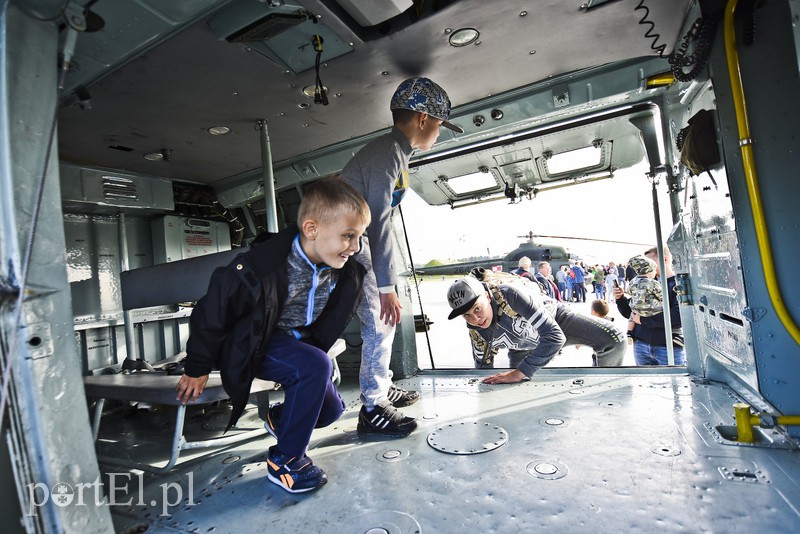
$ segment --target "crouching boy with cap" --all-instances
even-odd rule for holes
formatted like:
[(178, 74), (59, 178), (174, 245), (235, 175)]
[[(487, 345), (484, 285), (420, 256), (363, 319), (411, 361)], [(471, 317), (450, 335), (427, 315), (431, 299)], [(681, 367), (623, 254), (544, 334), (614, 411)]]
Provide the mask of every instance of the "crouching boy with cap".
[(491, 384), (519, 382), (529, 378), (539, 369), (544, 366), (566, 345), (586, 345), (592, 347), (595, 366), (621, 366), (627, 346), (625, 333), (611, 322), (574, 313), (569, 306), (543, 295), (538, 287), (526, 284), (490, 281), (485, 283), (471, 276), (455, 281), (450, 287), (446, 296), (452, 309), (449, 320), (461, 315), (466, 321), (471, 339), (476, 368), (494, 367), (494, 358), (501, 347), (507, 349), (512, 370), (487, 377), (482, 382)]
[(339, 179), (322, 179), (311, 185), (304, 194), (298, 213), (299, 228), (293, 225), (268, 239), (254, 243), (248, 251), (236, 257), (228, 266), (217, 269), (212, 276), (207, 293), (197, 304), (191, 316), (185, 372), (177, 384), (178, 399), (185, 403), (195, 399), (204, 391), (211, 368), (219, 368), (224, 387), (233, 404), (228, 428), (234, 425), (244, 410), (254, 377), (281, 383), (285, 393), (284, 402), (271, 408), (268, 417), (268, 430), (278, 441), (267, 453), (268, 479), (288, 492), (296, 493), (314, 490), (327, 482), (327, 476), (305, 454), (313, 429), (331, 424), (341, 416), (346, 407), (331, 380), (332, 365), (326, 351), (331, 347), (353, 316), (360, 298), (365, 268), (349, 258), (359, 250), (361, 237), (370, 219), (369, 207), (356, 191)]
[(414, 149), (427, 150), (434, 145), (443, 126), (461, 134), (464, 130), (448, 122), (451, 107), (450, 99), (443, 89), (428, 78), (416, 77), (402, 81), (389, 102), (394, 124), (390, 132), (375, 139), (362, 148), (342, 170), (342, 177), (366, 198), (372, 215), (364, 247), (356, 258), (368, 269), (364, 284), (364, 299), (357, 312), (361, 321), (362, 355), (359, 377), (362, 403), (357, 429), (359, 434), (379, 434), (392, 437), (405, 437), (417, 427), (415, 419), (398, 412), (396, 408), (410, 405), (419, 399), (419, 393), (395, 387), (391, 381), (392, 374), (389, 368), (396, 323), (400, 322), (402, 309), (395, 288), (397, 282), (392, 229), (392, 216), (409, 186), (409, 159)]

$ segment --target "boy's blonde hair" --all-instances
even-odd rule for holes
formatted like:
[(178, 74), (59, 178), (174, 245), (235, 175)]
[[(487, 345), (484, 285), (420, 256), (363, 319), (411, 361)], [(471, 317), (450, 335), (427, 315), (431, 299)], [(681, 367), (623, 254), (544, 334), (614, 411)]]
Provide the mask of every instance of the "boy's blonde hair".
[(313, 183), (306, 189), (298, 211), (298, 226), (302, 226), (304, 221), (313, 219), (322, 224), (332, 224), (344, 216), (351, 215), (357, 216), (360, 222), (369, 225), (371, 218), (370, 210), (366, 201), (354, 188), (343, 181), (339, 176), (320, 179)]
[(609, 305), (605, 300), (595, 299), (591, 304), (591, 310), (601, 317), (605, 318), (608, 314), (610, 310)]

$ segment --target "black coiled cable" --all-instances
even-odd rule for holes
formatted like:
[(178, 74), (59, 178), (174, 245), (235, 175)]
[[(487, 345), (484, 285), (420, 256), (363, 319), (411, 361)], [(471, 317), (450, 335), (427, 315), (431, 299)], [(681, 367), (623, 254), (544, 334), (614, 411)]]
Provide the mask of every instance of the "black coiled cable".
[[(717, 19), (710, 19), (698, 18), (683, 38), (680, 47), (670, 55), (669, 59), (674, 77), (679, 81), (686, 82), (693, 80), (699, 75), (709, 58), (712, 45), (717, 26)], [(689, 48), (694, 40), (694, 49), (689, 53)], [(687, 73), (686, 68), (691, 68)]]
[[(679, 48), (669, 55), (669, 60), (674, 77), (678, 80), (684, 82), (691, 81), (699, 75), (708, 60), (717, 25), (717, 20), (698, 18), (684, 37)], [(646, 26), (645, 38), (652, 39), (651, 49), (657, 52), (659, 57), (664, 57), (667, 44), (657, 44), (661, 38), (660, 34), (655, 32), (655, 24), (648, 18), (650, 13), (649, 9), (645, 4), (645, 0), (640, 0), (634, 10), (642, 10), (643, 14), (638, 24)], [(689, 53), (689, 48), (692, 41), (696, 41), (693, 50)], [(750, 33), (754, 33), (754, 21)], [(688, 72), (683, 69), (690, 68)], [(749, 33), (746, 28), (745, 34)]]
[(756, 7), (755, 0), (744, 0), (736, 14), (741, 16), (743, 19), (743, 37), (742, 41), (744, 46), (750, 46), (754, 44), (755, 40), (756, 21), (755, 20), (755, 9)]
[(686, 129), (681, 129), (683, 130), (680, 130), (675, 140), (676, 147), (678, 151), (681, 151), (683, 147), (684, 142), (686, 133)]
[(651, 49), (657, 52), (659, 57), (664, 57), (664, 53), (667, 45), (665, 44), (656, 45), (661, 35), (655, 32), (655, 25), (652, 21), (648, 20), (649, 12), (649, 8), (644, 5), (644, 0), (639, 0), (639, 2), (633, 11), (639, 10), (643, 10), (644, 12), (638, 24), (642, 25), (649, 26), (644, 35), (645, 38), (652, 39)]

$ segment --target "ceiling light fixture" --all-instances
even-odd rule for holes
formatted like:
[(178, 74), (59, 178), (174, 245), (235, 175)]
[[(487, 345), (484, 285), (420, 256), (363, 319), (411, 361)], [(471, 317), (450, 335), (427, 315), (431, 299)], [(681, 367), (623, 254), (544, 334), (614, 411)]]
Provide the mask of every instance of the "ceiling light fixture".
[(225, 126), (212, 126), (214, 127), (209, 127), (207, 130), (208, 133), (215, 136), (224, 135), (230, 133), (230, 128), (229, 128)]
[(143, 157), (149, 161), (163, 161), (167, 162), (171, 160), (171, 156), (172, 148), (163, 148), (158, 152), (146, 153)]
[(454, 31), (449, 37), (449, 42), (451, 46), (458, 47), (463, 47), (476, 42), (480, 34), (478, 30), (474, 28), (461, 28)]

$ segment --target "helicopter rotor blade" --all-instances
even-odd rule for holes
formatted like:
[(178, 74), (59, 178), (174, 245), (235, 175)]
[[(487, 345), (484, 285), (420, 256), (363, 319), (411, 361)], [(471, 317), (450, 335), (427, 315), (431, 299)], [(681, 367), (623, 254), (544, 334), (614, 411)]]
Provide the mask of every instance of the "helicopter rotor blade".
[(653, 246), (649, 243), (642, 243), (622, 241), (601, 239), (590, 238), (576, 237), (562, 236), (544, 235), (534, 235), (533, 237), (556, 239), (578, 240), (600, 242), (621, 244), (643, 246)]

